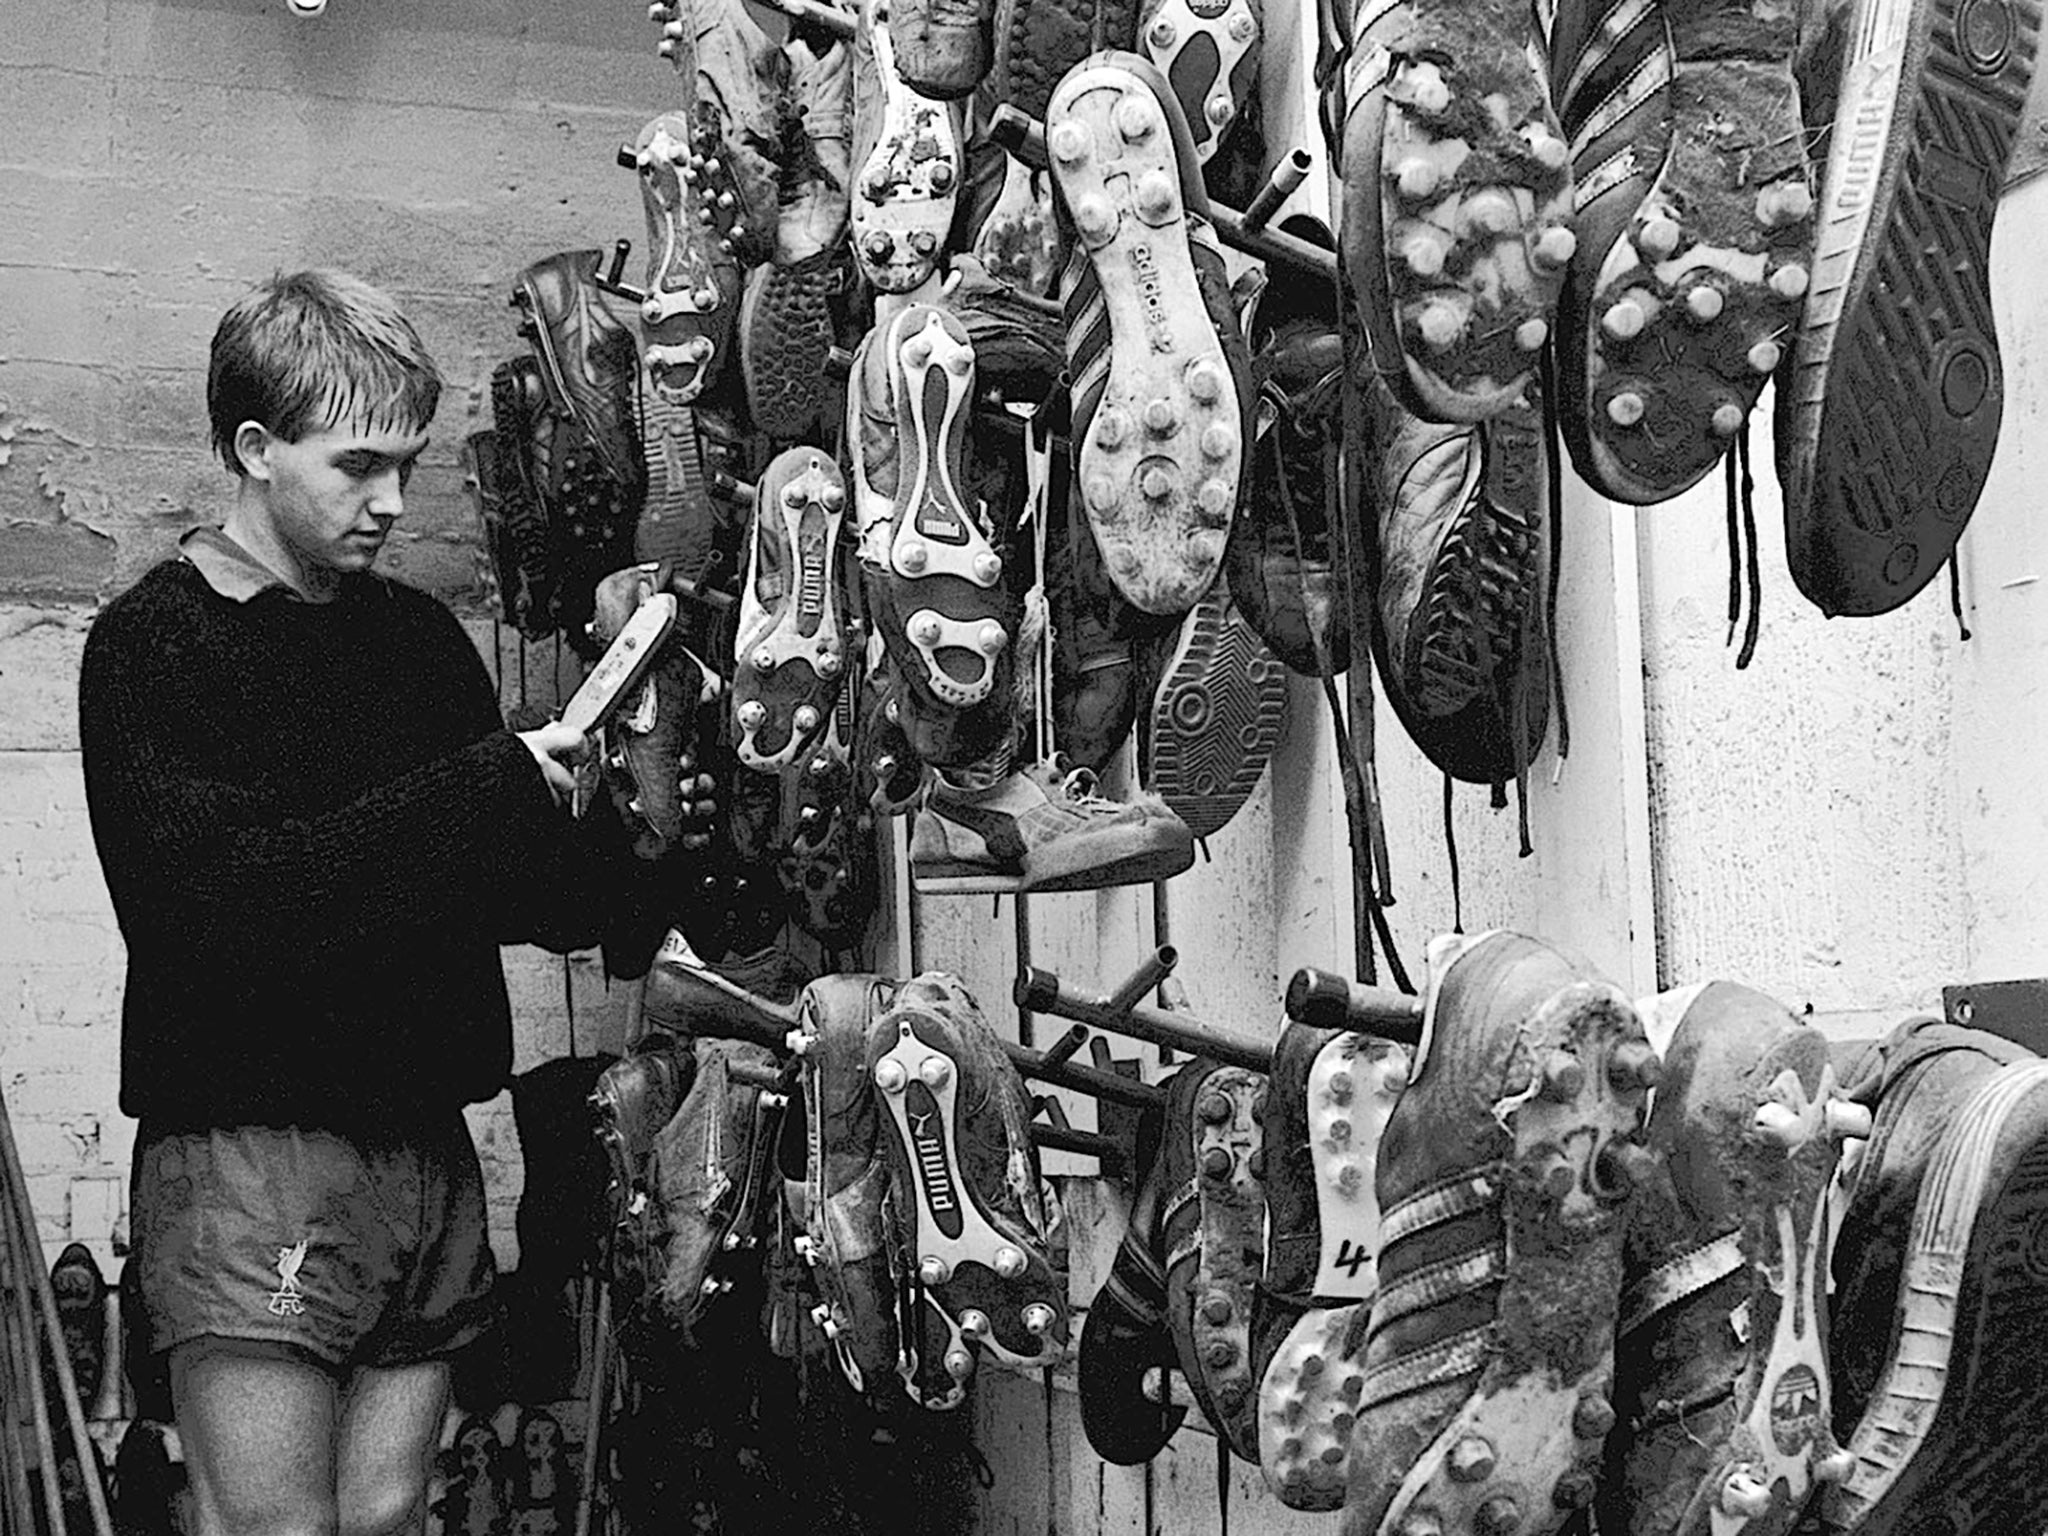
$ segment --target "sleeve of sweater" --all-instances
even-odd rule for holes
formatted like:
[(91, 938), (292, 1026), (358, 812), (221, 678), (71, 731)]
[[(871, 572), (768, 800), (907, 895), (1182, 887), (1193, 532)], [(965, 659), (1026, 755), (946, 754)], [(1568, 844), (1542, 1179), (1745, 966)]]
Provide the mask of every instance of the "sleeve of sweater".
[(232, 942), (249, 953), (365, 946), (395, 926), (425, 927), (463, 913), (472, 929), (487, 894), (481, 887), (509, 843), (546, 841), (557, 812), (526, 746), (501, 727), (339, 805), (304, 813), (285, 792), (225, 780), (206, 766), (211, 759), (193, 733), (205, 668), (189, 665), (165, 631), (168, 615), (145, 603), (115, 603), (96, 622), (85, 646), (80, 685), (81, 741), (89, 809), (109, 888), (130, 942)]

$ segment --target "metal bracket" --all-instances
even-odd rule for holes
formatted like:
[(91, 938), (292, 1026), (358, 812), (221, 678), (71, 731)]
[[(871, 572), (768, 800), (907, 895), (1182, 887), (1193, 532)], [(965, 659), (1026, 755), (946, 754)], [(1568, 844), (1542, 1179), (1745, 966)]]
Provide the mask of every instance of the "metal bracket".
[(1949, 1023), (1987, 1031), (2019, 1044), (2038, 1055), (2048, 1056), (2048, 979), (2035, 978), (1997, 982), (1955, 984), (1942, 988), (1943, 1013)]
[(1018, 1006), (1072, 1020), (1128, 1037), (1261, 1072), (1271, 1071), (1272, 1045), (1220, 1029), (1183, 1012), (1146, 1005), (1138, 1001), (1170, 975), (1179, 958), (1172, 945), (1161, 945), (1111, 993), (1090, 996), (1068, 988), (1055, 973), (1028, 965), (1021, 966), (1014, 991)]

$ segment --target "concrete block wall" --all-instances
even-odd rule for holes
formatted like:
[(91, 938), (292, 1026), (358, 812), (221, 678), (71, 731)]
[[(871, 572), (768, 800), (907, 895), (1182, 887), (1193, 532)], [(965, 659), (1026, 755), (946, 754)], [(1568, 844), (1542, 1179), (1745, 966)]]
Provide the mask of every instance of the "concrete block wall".
[[(645, 238), (636, 181), (612, 162), (617, 145), (678, 100), (678, 84), (633, 1), (336, 0), (320, 19), (296, 21), (279, 0), (9, 0), (0, 69), (0, 1074), (47, 1243), (80, 1237), (110, 1262), (134, 1131), (114, 1103), (122, 951), (89, 836), (76, 751), (77, 658), (95, 608), (166, 554), (185, 527), (222, 517), (234, 485), (208, 451), (203, 388), (207, 345), (220, 311), (253, 281), (281, 267), (338, 265), (390, 289), (405, 301), (450, 383), (385, 568), (439, 594), (464, 615), (515, 703), (522, 676), (537, 703), (554, 699), (556, 656), (495, 634), (474, 593), (472, 513), (460, 479), (458, 443), (486, 417), (489, 369), (519, 347), (505, 303), (510, 277), (527, 261), (561, 249)], [(592, 958), (508, 951), (521, 1068), (570, 1049), (570, 990), (580, 1051), (621, 1038), (623, 1001)], [(474, 1112), (503, 1259), (508, 1261), (521, 1166), (507, 1100)]]

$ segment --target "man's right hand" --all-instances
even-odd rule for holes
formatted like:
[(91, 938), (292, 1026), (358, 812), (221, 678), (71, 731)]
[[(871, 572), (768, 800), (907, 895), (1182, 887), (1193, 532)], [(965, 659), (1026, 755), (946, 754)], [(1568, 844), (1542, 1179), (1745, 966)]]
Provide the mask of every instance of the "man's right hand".
[(557, 804), (567, 804), (574, 793), (576, 782), (572, 767), (589, 753), (589, 742), (584, 733), (559, 722), (552, 722), (534, 730), (517, 733), (518, 738), (533, 755)]

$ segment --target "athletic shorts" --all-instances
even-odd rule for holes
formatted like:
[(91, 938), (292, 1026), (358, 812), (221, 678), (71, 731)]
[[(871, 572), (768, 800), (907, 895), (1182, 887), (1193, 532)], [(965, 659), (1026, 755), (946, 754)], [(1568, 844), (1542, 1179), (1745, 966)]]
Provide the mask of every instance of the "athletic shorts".
[(476, 1338), (494, 1319), (494, 1261), (487, 1234), (481, 1170), (465, 1122), (455, 1113), (447, 1121), (400, 1138), (291, 1127), (260, 1126), (158, 1134), (143, 1125), (135, 1148), (131, 1202), (132, 1255), (148, 1350), (153, 1356), (202, 1337), (273, 1344), (339, 1371), (419, 1363), (444, 1357)]

